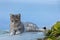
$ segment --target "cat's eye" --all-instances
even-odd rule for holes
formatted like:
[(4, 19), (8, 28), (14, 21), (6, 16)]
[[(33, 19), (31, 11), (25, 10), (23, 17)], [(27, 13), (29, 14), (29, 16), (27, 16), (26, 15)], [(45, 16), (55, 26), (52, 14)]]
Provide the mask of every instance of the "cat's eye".
[(13, 20), (12, 21), (13, 23)]
[(18, 22), (18, 20), (15, 20), (15, 22)]

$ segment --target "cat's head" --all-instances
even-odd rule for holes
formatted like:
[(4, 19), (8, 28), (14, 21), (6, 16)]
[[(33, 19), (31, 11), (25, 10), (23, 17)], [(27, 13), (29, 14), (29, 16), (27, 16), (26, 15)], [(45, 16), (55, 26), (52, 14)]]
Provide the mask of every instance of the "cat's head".
[(10, 14), (10, 21), (16, 23), (21, 21), (21, 15), (19, 14)]

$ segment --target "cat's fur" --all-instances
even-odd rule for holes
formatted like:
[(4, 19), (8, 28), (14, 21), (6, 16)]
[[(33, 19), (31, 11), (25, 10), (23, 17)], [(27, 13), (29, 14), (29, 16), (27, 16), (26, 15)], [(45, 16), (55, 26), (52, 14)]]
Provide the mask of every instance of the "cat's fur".
[(35, 24), (31, 22), (25, 22), (24, 25), (25, 31), (28, 32), (32, 32), (37, 30), (38, 29), (40, 28)]
[(22, 33), (24, 31), (24, 27), (23, 22), (22, 24), (20, 17), (21, 19), (21, 15), (19, 14), (13, 15), (15, 14), (10, 14), (10, 33), (11, 35), (15, 34), (13, 35), (20, 33)]
[(37, 28), (36, 24), (29, 22), (22, 23), (21, 20), (21, 16), (22, 15), (18, 14), (13, 15), (15, 14), (10, 14), (10, 35), (12, 35), (24, 32), (24, 31), (28, 31), (28, 32), (38, 29), (38, 26)]

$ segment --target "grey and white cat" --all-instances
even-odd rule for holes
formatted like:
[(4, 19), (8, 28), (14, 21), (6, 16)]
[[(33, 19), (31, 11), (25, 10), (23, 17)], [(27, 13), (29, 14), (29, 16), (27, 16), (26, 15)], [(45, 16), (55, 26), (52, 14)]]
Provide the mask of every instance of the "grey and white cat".
[(10, 14), (10, 34), (13, 35), (13, 34), (16, 35), (14, 34), (22, 33), (24, 30), (24, 26), (22, 22), (21, 21), (20, 16), (22, 15), (18, 14), (14, 15), (15, 14)]
[(38, 29), (37, 25), (33, 23), (29, 22), (24, 22), (26, 23), (21, 22), (21, 15), (19, 14), (10, 14), (10, 35), (14, 35), (17, 34), (25, 32), (23, 31), (28, 31), (28, 32)]

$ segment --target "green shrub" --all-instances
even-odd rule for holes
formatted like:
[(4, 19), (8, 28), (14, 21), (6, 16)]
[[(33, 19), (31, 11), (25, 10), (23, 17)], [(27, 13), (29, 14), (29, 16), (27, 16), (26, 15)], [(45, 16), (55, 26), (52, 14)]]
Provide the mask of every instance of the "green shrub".
[[(47, 30), (49, 31), (46, 33), (47, 38), (46, 36), (46, 40), (56, 40), (60, 40), (60, 38), (57, 37), (60, 36), (60, 21), (59, 21), (57, 22), (52, 26), (51, 30)], [(57, 39), (57, 38), (58, 38), (59, 39)]]

